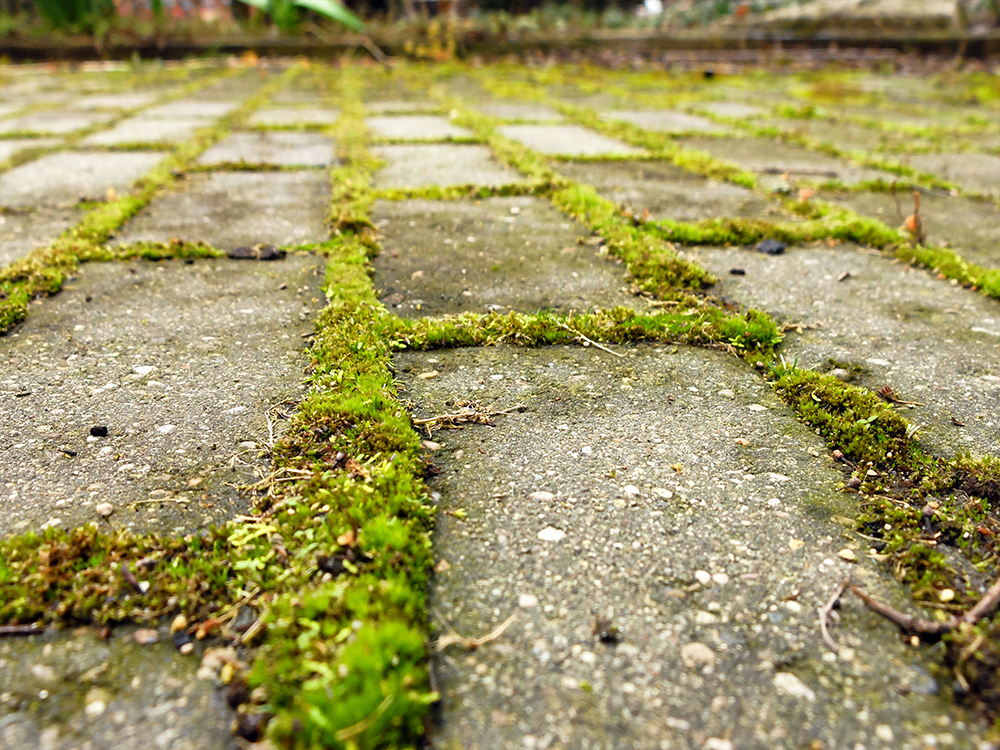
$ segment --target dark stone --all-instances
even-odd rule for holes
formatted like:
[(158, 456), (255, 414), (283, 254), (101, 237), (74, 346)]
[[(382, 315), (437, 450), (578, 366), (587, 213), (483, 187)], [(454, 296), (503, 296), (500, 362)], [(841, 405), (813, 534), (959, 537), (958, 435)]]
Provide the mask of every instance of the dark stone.
[(736, 276), (742, 276), (746, 275), (745, 269), (741, 268), (734, 268), (736, 267), (730, 269), (729, 274)]
[(90, 435), (97, 437), (106, 437), (109, 432), (108, 427), (104, 425), (94, 425), (89, 429)]
[(767, 239), (762, 241), (756, 246), (756, 250), (761, 253), (774, 256), (783, 254), (789, 244), (771, 239)]
[(267, 261), (285, 258), (286, 252), (272, 245), (261, 244), (251, 247), (243, 246), (227, 251), (227, 256), (232, 259), (243, 259)]
[(714, 70), (710, 69), (706, 69), (703, 73), (704, 79), (709, 80), (714, 78), (715, 74)]

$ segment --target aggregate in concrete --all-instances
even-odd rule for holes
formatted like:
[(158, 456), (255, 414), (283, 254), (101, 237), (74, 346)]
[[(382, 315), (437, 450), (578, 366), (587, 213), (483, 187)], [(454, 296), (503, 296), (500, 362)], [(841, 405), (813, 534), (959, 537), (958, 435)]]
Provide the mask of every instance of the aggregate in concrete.
[(203, 118), (180, 117), (172, 118), (149, 117), (141, 115), (118, 122), (112, 129), (90, 134), (80, 142), (84, 145), (109, 146), (133, 143), (154, 143), (173, 144), (190, 139), (198, 129), (205, 127), (209, 123)]
[(486, 114), (504, 120), (546, 121), (557, 122), (563, 119), (560, 113), (548, 106), (532, 103), (508, 102), (497, 102), (497, 103), (481, 105), (479, 109)]
[(60, 110), (62, 111), (40, 111), (17, 117), (0, 120), (0, 133), (25, 132), (48, 134), (66, 134), (108, 122), (116, 117), (113, 113), (82, 111)]
[(340, 118), (340, 110), (335, 108), (272, 108), (259, 110), (250, 118), (250, 122), (255, 125), (276, 126), (301, 125), (307, 125), (311, 124), (326, 125), (335, 123)]
[(321, 242), (329, 238), (325, 223), (329, 207), (330, 184), (327, 175), (321, 171), (255, 173), (239, 171), (189, 175), (181, 191), (160, 196), (130, 222), (116, 240), (125, 244), (146, 241), (168, 242), (172, 238), (205, 242), (223, 249), (261, 244), (288, 245)]
[(164, 627), (159, 643), (140, 646), (134, 639), (135, 628), (119, 628), (105, 642), (91, 628), (0, 642), (0, 670), (5, 675), (0, 699), (0, 747), (4, 750), (116, 750), (127, 747), (155, 750), (238, 750), (228, 726), (232, 716), (216, 679), (206, 675), (198, 677), (202, 648), (187, 656), (178, 655)]
[(1000, 156), (972, 153), (957, 153), (955, 154), (916, 154), (908, 156), (908, 161), (914, 168), (933, 173), (957, 184), (963, 188), (1000, 198)]
[(712, 102), (698, 103), (697, 109), (705, 111), (718, 116), (742, 119), (758, 117), (764, 114), (766, 111), (763, 107), (736, 102), (720, 102)]
[(605, 136), (578, 125), (537, 125), (526, 124), (500, 126), (498, 132), (541, 153), (551, 155), (584, 156), (613, 155), (642, 155), (643, 150)]
[(865, 180), (881, 178), (891, 182), (896, 176), (878, 170), (854, 166), (845, 160), (841, 160), (816, 152), (776, 141), (751, 138), (693, 138), (683, 141), (686, 147), (706, 152), (718, 159), (732, 163), (761, 175), (763, 184), (784, 184), (783, 174), (787, 174), (795, 180), (820, 182), (830, 179), (838, 179), (847, 184), (852, 184)]
[(185, 99), (166, 103), (147, 109), (143, 113), (146, 117), (157, 118), (163, 117), (168, 118), (190, 118), (217, 119), (228, 114), (239, 106), (239, 102), (227, 101), (216, 101), (197, 99)]
[(45, 138), (18, 138), (16, 139), (0, 140), (0, 162), (4, 161), (18, 153), (25, 150), (35, 148), (46, 148), (60, 143), (59, 139)]
[(390, 145), (372, 149), (375, 155), (386, 162), (386, 166), (377, 172), (374, 178), (374, 187), (379, 188), (410, 188), (431, 185), (445, 186), (470, 184), (479, 185), (502, 185), (515, 183), (524, 179), (519, 173), (496, 162), (488, 147), (477, 145), (427, 144)]
[(372, 216), (383, 235), (383, 250), (376, 259), (373, 283), (386, 307), (404, 318), (465, 312), (533, 312), (548, 308), (562, 312), (637, 305), (637, 299), (622, 289), (628, 284), (622, 264), (609, 259), (604, 249), (584, 242), (591, 235), (584, 226), (565, 217), (547, 201), (532, 197), (516, 197), (467, 202), (418, 200), (376, 203)]
[[(894, 262), (872, 251), (846, 245), (798, 247), (780, 256), (767, 256), (748, 250), (703, 248), (692, 251), (696, 259), (720, 278), (718, 293), (727, 299), (771, 313), (781, 321), (802, 326), (802, 333), (789, 332), (781, 350), (786, 360), (798, 359), (799, 366), (824, 370), (862, 368), (851, 381), (874, 391), (888, 384), (900, 399), (923, 405), (903, 409), (905, 418), (922, 429), (917, 436), (936, 454), (951, 454), (966, 450), (978, 455), (1000, 453), (1000, 313), (996, 302), (939, 279), (924, 270)], [(745, 269), (745, 277), (728, 274), (733, 267)]]
[[(878, 748), (975, 747), (979, 729), (950, 704), (949, 687), (930, 676), (928, 654), (906, 648), (894, 627), (870, 613), (854, 598), (845, 598), (833, 635), (842, 646), (839, 655), (829, 652), (819, 636), (815, 614), (846, 576), (903, 608), (906, 596), (887, 571), (868, 559), (866, 541), (849, 535), (857, 499), (839, 490), (845, 480), (817, 437), (741, 362), (720, 352), (671, 347), (622, 349), (624, 360), (592, 349), (559, 347), (539, 350), (473, 349), (399, 355), (397, 369), (418, 417), (441, 414), (469, 401), (497, 409), (525, 408), (496, 418), (494, 425), (433, 433), (439, 448), (429, 456), (441, 473), (431, 484), (440, 501), (434, 537), (438, 570), (431, 589), (432, 618), (442, 635), (449, 625), (464, 636), (479, 637), (516, 615), (503, 635), (475, 652), (450, 648), (433, 658), (444, 707), (435, 745), (473, 750), (550, 747), (695, 750), (705, 748)], [(852, 549), (860, 562), (847, 563), (838, 552)]]
[(637, 216), (649, 210), (651, 218), (691, 222), (720, 217), (762, 218), (774, 221), (791, 221), (796, 218), (781, 209), (779, 204), (745, 188), (728, 183), (709, 180), (666, 163), (641, 161), (637, 162), (622, 161), (607, 163), (562, 163), (556, 166), (559, 173), (579, 183), (591, 185), (605, 198), (632, 208)]
[[(995, 203), (926, 192), (921, 194), (920, 203), (921, 220), (929, 244), (952, 248), (964, 259), (988, 268), (1000, 268), (1000, 209)], [(911, 191), (899, 190), (894, 198), (891, 194), (869, 193), (822, 194), (823, 199), (847, 207), (860, 214), (879, 219), (891, 227), (903, 227), (906, 217), (913, 213), (914, 201)]]
[(452, 124), (446, 117), (430, 115), (402, 115), (398, 116), (368, 117), (365, 121), (366, 126), (378, 137), (411, 140), (424, 139), (438, 139), (464, 137), (472, 137), (472, 132), (467, 129)]
[[(7, 405), (0, 413), (5, 457), (0, 474), (5, 489), (0, 504), (0, 534), (36, 530), (53, 525), (70, 528), (92, 521), (143, 531), (185, 534), (205, 525), (225, 521), (247, 506), (233, 486), (252, 481), (254, 467), (267, 464), (268, 419), (280, 421), (273, 407), (301, 397), (302, 335), (313, 328), (309, 318), (321, 303), (322, 263), (308, 255), (270, 263), (210, 260), (122, 264), (85, 264), (56, 298), (37, 305), (22, 328), (0, 341), (0, 399)], [(109, 502), (114, 511), (104, 522), (95, 508)], [(107, 426), (107, 437), (94, 437), (89, 430), (95, 425)]]
[(74, 101), (74, 106), (83, 109), (134, 109), (145, 106), (156, 100), (157, 95), (153, 93), (146, 93), (137, 92), (133, 93), (104, 93), (90, 95)]
[(328, 166), (335, 162), (333, 140), (325, 135), (309, 132), (237, 132), (230, 135), (204, 152), (198, 160), (199, 164), (217, 164), (227, 162), (233, 163), (266, 164), (284, 166)]
[(45, 246), (53, 241), (64, 231), (78, 222), (83, 213), (76, 209), (38, 209), (30, 212), (0, 213), (0, 265), (6, 265), (13, 261), (23, 257), (37, 247)]
[(618, 110), (601, 113), (601, 118), (607, 120), (622, 120), (645, 129), (669, 133), (698, 133), (719, 134), (727, 132), (726, 128), (707, 118), (671, 110)]
[(109, 188), (113, 188), (120, 194), (126, 192), (128, 187), (164, 157), (162, 153), (137, 151), (124, 153), (67, 152), (50, 154), (0, 174), (0, 206), (21, 207), (75, 203), (84, 199), (104, 199)]

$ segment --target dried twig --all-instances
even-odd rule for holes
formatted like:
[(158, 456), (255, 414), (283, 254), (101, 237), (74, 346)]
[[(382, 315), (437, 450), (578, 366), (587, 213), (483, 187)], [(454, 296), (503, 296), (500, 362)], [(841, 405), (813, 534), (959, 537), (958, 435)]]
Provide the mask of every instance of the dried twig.
[(583, 334), (576, 331), (561, 321), (559, 325), (564, 329), (574, 334), (588, 344), (620, 358), (625, 358), (626, 355), (616, 352), (605, 346), (589, 338)]
[(512, 615), (493, 631), (479, 638), (468, 638), (460, 635), (440, 612), (435, 612), (450, 632), (437, 640), (433, 645), (434, 650), (441, 651), (452, 645), (460, 645), (469, 650), (475, 650), (484, 645), (499, 638), (504, 632), (517, 618), (517, 613)]
[(829, 634), (827, 622), (833, 612), (833, 610), (844, 591), (849, 584), (850, 578), (844, 580), (827, 603), (818, 610), (819, 623), (823, 640), (834, 653), (839, 652), (839, 647)]
[(433, 417), (412, 419), (414, 426), (425, 428), (429, 437), (434, 428), (456, 428), (460, 425), (470, 423), (492, 425), (491, 418), (498, 415), (506, 415), (524, 410), (528, 407), (524, 404), (518, 404), (508, 409), (496, 410), (489, 408), (481, 408), (473, 402), (465, 406), (459, 411), (454, 413), (437, 415)]
[(0, 626), (0, 637), (9, 636), (16, 636), (37, 635), (45, 632), (45, 627), (37, 624), (28, 624), (24, 625), (14, 625)]

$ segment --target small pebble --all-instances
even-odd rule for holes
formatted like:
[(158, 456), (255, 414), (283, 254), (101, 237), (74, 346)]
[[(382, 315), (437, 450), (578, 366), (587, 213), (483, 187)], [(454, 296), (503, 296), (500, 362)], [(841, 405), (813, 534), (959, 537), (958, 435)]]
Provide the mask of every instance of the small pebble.
[(761, 253), (774, 256), (783, 254), (788, 246), (789, 244), (771, 239), (767, 239), (762, 241), (756, 246), (756, 250)]
[(106, 437), (109, 433), (108, 427), (104, 425), (93, 425), (89, 431), (91, 436), (98, 437)]
[(95, 511), (104, 518), (106, 518), (111, 515), (114, 511), (113, 507), (110, 503), (104, 502), (105, 503), (100, 503), (95, 507)]
[(837, 553), (840, 558), (844, 560), (852, 562), (856, 562), (857, 558), (855, 554), (852, 550), (846, 548), (841, 550)]
[(133, 638), (139, 645), (148, 645), (156, 643), (159, 639), (159, 635), (157, 631), (152, 629), (140, 629), (133, 633)]

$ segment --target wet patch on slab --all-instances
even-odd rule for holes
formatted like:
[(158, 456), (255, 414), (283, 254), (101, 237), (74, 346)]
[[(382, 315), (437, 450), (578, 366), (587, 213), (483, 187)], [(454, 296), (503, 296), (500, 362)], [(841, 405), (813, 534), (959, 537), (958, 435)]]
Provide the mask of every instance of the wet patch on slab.
[(1000, 157), (986, 154), (963, 153), (959, 154), (917, 154), (909, 156), (908, 162), (916, 168), (933, 173), (966, 189), (1000, 197)]
[(472, 137), (472, 132), (464, 128), (456, 126), (443, 116), (423, 115), (403, 115), (390, 117), (369, 117), (365, 119), (365, 124), (376, 136), (385, 138), (415, 140), (420, 139), (438, 139), (462, 137)]
[(77, 112), (65, 110), (59, 111), (44, 111), (36, 112), (19, 117), (0, 120), (0, 133), (25, 132), (49, 134), (66, 134), (108, 122), (114, 118), (115, 114), (90, 111), (83, 111)]
[(327, 125), (335, 123), (340, 118), (340, 110), (335, 108), (272, 108), (257, 110), (250, 119), (251, 124), (269, 126), (285, 126), (314, 124), (319, 125)]
[(228, 729), (232, 717), (217, 679), (198, 677), (202, 647), (187, 657), (178, 654), (165, 630), (156, 644), (140, 645), (134, 639), (135, 628), (116, 629), (109, 640), (102, 640), (93, 629), (48, 634), (0, 643), (0, 670), (5, 675), (0, 700), (0, 749), (77, 750), (84, 747), (103, 750), (128, 747), (164, 750), (236, 750), (237, 746)]
[(603, 197), (631, 208), (637, 216), (648, 210), (652, 219), (668, 219), (691, 222), (715, 218), (737, 217), (760, 218), (775, 221), (788, 221), (794, 218), (780, 209), (779, 205), (750, 190), (728, 183), (711, 181), (666, 163), (621, 161), (612, 163), (564, 163), (557, 165), (557, 172), (577, 182), (593, 186)]
[(45, 156), (0, 174), (0, 205), (13, 207), (46, 206), (74, 203), (83, 200), (104, 200), (110, 187), (120, 194), (126, 192), (131, 185), (164, 157), (162, 153), (150, 152), (106, 153), (66, 152)]
[(501, 134), (543, 154), (552, 155), (579, 156), (621, 155), (642, 155), (644, 151), (577, 125), (507, 125), (497, 129)]
[(92, 133), (80, 142), (86, 146), (112, 146), (133, 143), (156, 143), (173, 144), (187, 140), (193, 136), (198, 129), (205, 127), (210, 123), (203, 118), (164, 118), (141, 116), (122, 120), (109, 130)]
[(37, 247), (46, 246), (53, 241), (63, 232), (78, 222), (84, 212), (74, 209), (38, 209), (30, 212), (0, 213), (0, 265), (6, 265), (13, 261), (25, 256)]
[(375, 261), (374, 285), (386, 307), (403, 318), (465, 312), (534, 312), (547, 308), (563, 312), (622, 306), (636, 307), (637, 299), (621, 289), (628, 284), (621, 263), (609, 259), (600, 249), (583, 241), (591, 236), (584, 226), (565, 217), (544, 200), (528, 196), (467, 202), (421, 200), (377, 203), (371, 215), (383, 235), (383, 249)]
[[(823, 370), (840, 367), (853, 383), (876, 391), (888, 384), (901, 400), (923, 404), (910, 409), (902, 406), (904, 417), (922, 429), (918, 436), (934, 453), (949, 454), (967, 450), (977, 455), (1000, 453), (1000, 358), (1000, 311), (996, 303), (917, 269), (880, 257), (878, 253), (846, 245), (832, 248), (813, 246), (798, 248), (776, 257), (738, 249), (699, 248), (691, 253), (710, 271), (719, 275), (718, 294), (746, 306), (767, 311), (782, 321), (801, 326), (803, 333), (789, 333), (780, 350), (787, 361), (797, 360), (799, 366)], [(732, 267), (745, 269), (745, 276), (729, 275)], [(854, 364), (862, 370), (850, 372)]]
[(622, 110), (601, 113), (601, 118), (608, 121), (619, 120), (627, 122), (644, 129), (669, 133), (678, 133), (701, 132), (711, 134), (719, 134), (727, 132), (726, 128), (705, 117), (669, 110)]
[(376, 188), (411, 188), (432, 185), (445, 186), (471, 184), (485, 186), (511, 184), (524, 180), (519, 173), (496, 162), (487, 147), (475, 145), (421, 144), (417, 145), (391, 145), (372, 149), (373, 154), (388, 163), (375, 174), (373, 182)]
[[(518, 618), (500, 637), (472, 653), (452, 646), (434, 659), (444, 707), (435, 745), (485, 749), (499, 747), (722, 748), (731, 736), (742, 746), (872, 745), (892, 731), (896, 747), (923, 748), (926, 735), (973, 733), (927, 671), (928, 664), (855, 599), (845, 599), (834, 634), (843, 648), (838, 657), (827, 652), (815, 625), (815, 613), (848, 574), (882, 596), (899, 601), (903, 590), (873, 562), (847, 563), (837, 552), (860, 542), (842, 538), (844, 519), (853, 516), (854, 501), (837, 490), (843, 479), (819, 440), (737, 359), (703, 349), (638, 347), (624, 360), (594, 350), (558, 348), (535, 350), (498, 348), (401, 354), (395, 363), (419, 418), (449, 412), (459, 400), (503, 410), (523, 403), (524, 411), (496, 417), (495, 426), (436, 431), (431, 459), (441, 473), (430, 485), (440, 499), (434, 540), (438, 562), (430, 599), (440, 636), (449, 632), (443, 621), (465, 636), (482, 637), (514, 614)], [(885, 691), (886, 682), (909, 689)]]
[(6, 455), (0, 474), (6, 489), (0, 504), (0, 533), (23, 532), (57, 524), (67, 528), (92, 521), (140, 531), (185, 532), (227, 520), (247, 507), (234, 487), (254, 479), (253, 469), (268, 464), (269, 427), (302, 396), (303, 334), (312, 330), (311, 316), (321, 304), (322, 262), (307, 255), (267, 264), (212, 260), (122, 264), (85, 264), (57, 297), (38, 306), (20, 329), (0, 342), (0, 393), (7, 406), (0, 415)]
[(198, 163), (208, 165), (229, 162), (233, 163), (268, 164), (283, 166), (327, 166), (335, 163), (333, 139), (321, 134), (305, 132), (236, 132), (210, 148), (198, 158)]
[(127, 225), (115, 241), (126, 244), (144, 241), (169, 242), (171, 238), (205, 242), (223, 249), (261, 244), (290, 245), (321, 242), (327, 239), (326, 219), (329, 208), (330, 185), (327, 175), (320, 171), (258, 173), (246, 172), (220, 172), (188, 176), (182, 184), (182, 191), (159, 196)]

